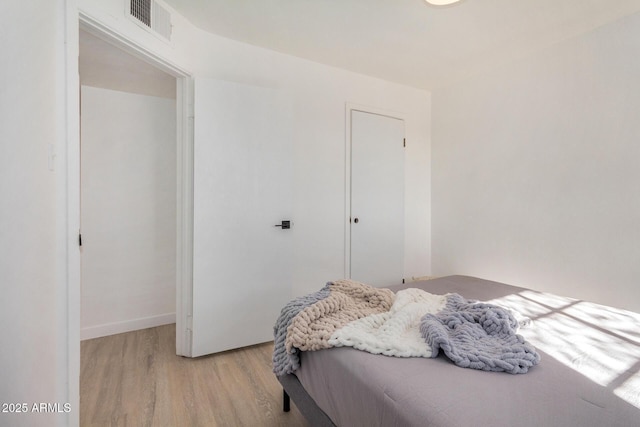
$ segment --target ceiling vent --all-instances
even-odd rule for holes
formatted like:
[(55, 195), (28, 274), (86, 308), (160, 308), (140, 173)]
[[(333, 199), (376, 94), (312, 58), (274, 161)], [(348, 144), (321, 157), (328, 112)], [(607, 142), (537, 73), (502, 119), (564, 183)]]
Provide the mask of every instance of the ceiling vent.
[(156, 0), (129, 0), (129, 14), (135, 21), (149, 29), (156, 34), (167, 40), (170, 40), (172, 27), (171, 24), (171, 13)]

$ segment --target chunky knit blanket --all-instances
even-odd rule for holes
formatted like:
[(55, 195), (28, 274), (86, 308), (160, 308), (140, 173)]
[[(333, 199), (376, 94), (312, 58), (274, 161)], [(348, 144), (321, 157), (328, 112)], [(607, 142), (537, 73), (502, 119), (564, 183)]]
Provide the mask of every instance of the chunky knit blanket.
[(445, 295), (434, 295), (419, 289), (411, 288), (396, 293), (394, 302), (389, 311), (364, 317), (349, 323), (334, 332), (328, 342), (332, 347), (349, 346), (371, 353), (399, 357), (430, 357), (432, 352), (422, 336), (419, 329), (422, 317), (427, 313), (435, 313), (443, 309), (447, 300)]
[(466, 300), (458, 294), (452, 294), (448, 296), (445, 309), (435, 314), (426, 314), (422, 319), (420, 330), (432, 352), (432, 357), (436, 357), (440, 349), (457, 365), (462, 367), (490, 371), (502, 371), (514, 374), (525, 373), (533, 366), (539, 363), (540, 357), (533, 346), (527, 343), (521, 335), (515, 334), (519, 323), (510, 312), (495, 305)]
[[(479, 369), (523, 373), (531, 366), (537, 363), (540, 358), (532, 347), (525, 343), (523, 338), (515, 334), (517, 323), (511, 313), (494, 305), (468, 302), (456, 294), (434, 295), (419, 289), (405, 289), (394, 294), (391, 290), (376, 288), (351, 280), (342, 280), (329, 283), (319, 291), (293, 300), (283, 308), (274, 328), (275, 345), (273, 356), (273, 371), (278, 376), (294, 372), (300, 365), (300, 352), (317, 350), (334, 347), (349, 346), (375, 354), (399, 357), (436, 357), (441, 348), (458, 366)], [(478, 327), (486, 332), (481, 334)]]
[(273, 358), (273, 370), (278, 376), (295, 371), (300, 366), (299, 351), (312, 351), (332, 347), (329, 341), (334, 332), (350, 322), (367, 316), (389, 311), (394, 299), (394, 294), (391, 290), (375, 288), (361, 283), (349, 280), (342, 280), (327, 283), (324, 288), (317, 292), (294, 300), (289, 303), (283, 308), (274, 328), (275, 344)]

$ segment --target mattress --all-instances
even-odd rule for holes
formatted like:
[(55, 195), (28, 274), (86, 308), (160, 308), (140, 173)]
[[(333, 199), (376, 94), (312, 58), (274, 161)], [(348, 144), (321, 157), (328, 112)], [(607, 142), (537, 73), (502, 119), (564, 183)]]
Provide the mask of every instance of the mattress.
[(514, 375), (501, 372), (489, 372), (457, 367), (443, 355), (433, 358), (400, 358), (375, 355), (350, 348), (335, 348), (301, 354), (301, 366), (295, 373), (306, 392), (336, 426), (427, 426), (440, 427), (463, 426), (581, 426), (640, 426), (640, 315), (621, 310), (466, 276), (450, 276), (432, 280), (391, 287), (395, 291), (414, 286), (435, 294), (458, 293), (466, 298), (486, 301), (509, 308), (532, 320), (531, 325), (519, 331), (540, 353), (542, 360), (527, 373)]

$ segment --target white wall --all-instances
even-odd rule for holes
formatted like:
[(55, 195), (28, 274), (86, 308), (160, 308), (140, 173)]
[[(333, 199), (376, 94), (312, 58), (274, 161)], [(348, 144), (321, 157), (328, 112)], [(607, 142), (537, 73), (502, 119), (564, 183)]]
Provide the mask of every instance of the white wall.
[[(65, 135), (65, 68), (64, 27), (65, 1), (38, 2), (3, 1), (0, 5), (0, 38), (2, 42), (2, 66), (0, 70), (0, 181), (1, 206), (0, 210), (0, 275), (2, 294), (0, 301), (0, 324), (2, 328), (2, 348), (0, 352), (0, 403), (27, 403), (29, 413), (36, 402), (60, 403), (73, 403), (71, 410), (78, 414), (77, 401), (72, 390), (78, 388), (68, 384), (69, 370), (75, 370), (67, 363), (74, 358), (69, 353), (67, 326), (67, 295), (65, 263), (66, 235), (60, 233), (59, 214), (65, 208), (57, 205), (56, 191), (64, 185), (64, 168), (50, 169), (48, 154), (50, 145), (58, 150), (58, 158), (64, 159)], [(0, 424), (15, 426), (58, 426), (73, 424), (65, 413), (40, 413), (14, 414), (0, 413)]]
[(97, 337), (175, 322), (176, 238), (176, 113), (175, 100), (98, 88), (82, 86), (82, 186), (82, 298), (81, 333), (83, 339)]
[(640, 311), (640, 170), (638, 166), (640, 125), (640, 15), (636, 14), (577, 38), (567, 40), (518, 62), (509, 64), (433, 93), (433, 273), (439, 275), (454, 273), (468, 274)]
[(403, 113), (406, 118), (407, 151), (406, 172), (406, 256), (405, 273), (407, 277), (430, 274), (430, 147), (430, 93), (330, 67), (237, 42), (200, 31), (179, 16), (174, 16), (172, 44), (161, 42), (125, 17), (120, 1), (113, 1), (108, 4), (94, 0), (83, 0), (80, 5), (83, 12), (175, 63), (192, 71), (195, 77), (206, 77), (280, 89), (292, 97), (294, 113), (294, 231), (294, 295), (318, 290), (326, 281), (344, 277), (345, 197), (345, 106), (349, 102)]

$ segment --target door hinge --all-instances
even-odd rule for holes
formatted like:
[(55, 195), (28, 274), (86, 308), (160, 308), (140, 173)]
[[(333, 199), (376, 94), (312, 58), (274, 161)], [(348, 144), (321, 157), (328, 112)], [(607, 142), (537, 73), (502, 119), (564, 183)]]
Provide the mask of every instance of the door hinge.
[(78, 238), (78, 242), (79, 246), (82, 246), (82, 238), (80, 233), (79, 232)]
[(406, 138), (403, 138), (403, 147), (406, 147)]

